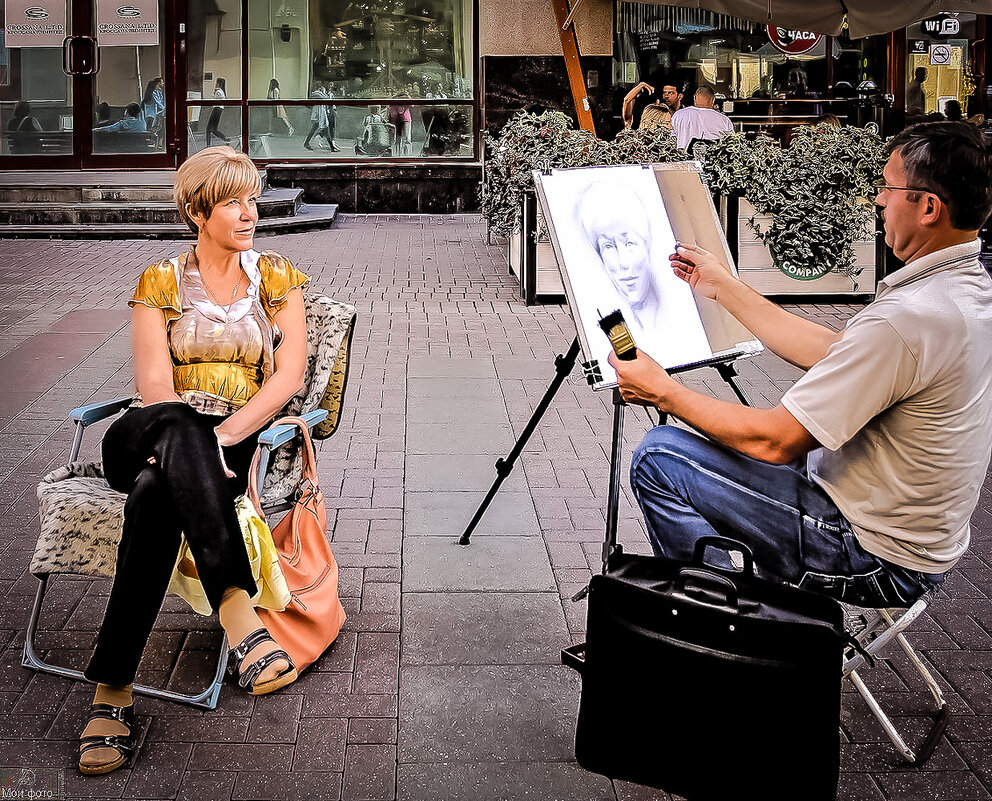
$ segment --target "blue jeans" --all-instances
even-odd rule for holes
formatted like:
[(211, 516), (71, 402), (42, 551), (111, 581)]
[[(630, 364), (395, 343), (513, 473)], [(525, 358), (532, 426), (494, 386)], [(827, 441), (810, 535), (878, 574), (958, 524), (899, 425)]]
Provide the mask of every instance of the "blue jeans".
[(895, 565), (862, 549), (848, 522), (827, 494), (809, 478), (804, 468), (769, 464), (723, 447), (690, 432), (663, 424), (650, 431), (635, 451), (631, 467), (631, 484), (644, 515), (652, 547), (657, 555), (690, 563), (698, 538), (716, 534), (744, 543), (753, 551), (756, 573), (864, 607), (906, 607), (943, 580), (943, 574), (920, 573)]

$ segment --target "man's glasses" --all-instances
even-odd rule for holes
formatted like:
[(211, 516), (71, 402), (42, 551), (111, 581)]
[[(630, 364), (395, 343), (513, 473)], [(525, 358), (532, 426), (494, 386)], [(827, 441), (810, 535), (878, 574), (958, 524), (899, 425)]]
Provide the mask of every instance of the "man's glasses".
[(895, 186), (886, 184), (884, 177), (872, 182), (872, 185), (877, 192), (886, 191), (901, 191), (918, 192), (928, 194), (932, 194), (942, 201), (941, 195), (929, 189), (919, 187)]

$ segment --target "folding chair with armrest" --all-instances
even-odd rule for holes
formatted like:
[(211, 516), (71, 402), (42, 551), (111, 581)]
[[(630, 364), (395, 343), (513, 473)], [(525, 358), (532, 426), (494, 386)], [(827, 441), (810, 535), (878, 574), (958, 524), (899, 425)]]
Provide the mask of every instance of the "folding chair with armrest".
[[(76, 462), (86, 427), (125, 410), (133, 399), (127, 397), (80, 407), (69, 414), (76, 428), (68, 464), (46, 475), (37, 488), (41, 510), (41, 531), (31, 563), (31, 572), (40, 580), (27, 628), (22, 660), (23, 667), (76, 680), (86, 680), (81, 670), (46, 662), (40, 655), (35, 640), (50, 576), (60, 574), (100, 577), (113, 577), (126, 497), (112, 490), (105, 481), (100, 462)], [(302, 415), (318, 439), (333, 435), (340, 420), (356, 309), (325, 297), (306, 299), (308, 363), (304, 388), (285, 405), (279, 416)], [(265, 478), (262, 501), (267, 514), (290, 508), (300, 475), (299, 443), (294, 426), (278, 426), (263, 432), (258, 442), (263, 454), (259, 466), (259, 479)], [(138, 684), (133, 687), (136, 693), (208, 709), (216, 708), (223, 679), (228, 647), (227, 638), (223, 638), (212, 683), (200, 692), (184, 693)]]

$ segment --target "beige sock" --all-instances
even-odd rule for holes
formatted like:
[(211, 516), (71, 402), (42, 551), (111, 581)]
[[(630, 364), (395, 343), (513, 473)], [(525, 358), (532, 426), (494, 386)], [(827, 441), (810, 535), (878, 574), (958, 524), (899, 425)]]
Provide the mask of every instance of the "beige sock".
[[(231, 588), (225, 592), (218, 611), (220, 622), (226, 633), (231, 647), (235, 647), (249, 634), (259, 628), (265, 628), (247, 594), (243, 589)], [(270, 642), (262, 644), (251, 650), (242, 662), (242, 666), (248, 666), (265, 654), (274, 650), (278, 647)], [(278, 660), (267, 667), (255, 682), (262, 683), (273, 678), (287, 667), (285, 660)]]
[[(125, 708), (133, 703), (131, 685), (121, 686), (98, 684), (94, 696), (94, 703), (102, 703)], [(81, 736), (127, 734), (127, 728), (121, 721), (101, 719), (95, 719), (88, 723)], [(120, 753), (117, 749), (109, 748), (93, 748), (80, 757), (80, 764), (93, 767), (113, 762), (120, 757)]]

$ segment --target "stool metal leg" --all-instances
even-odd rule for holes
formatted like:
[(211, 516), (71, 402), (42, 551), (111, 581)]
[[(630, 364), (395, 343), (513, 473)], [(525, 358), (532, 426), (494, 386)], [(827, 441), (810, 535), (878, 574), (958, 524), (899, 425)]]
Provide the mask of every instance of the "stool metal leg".
[[(941, 688), (902, 632), (926, 611), (929, 602), (925, 599), (920, 599), (896, 620), (887, 609), (875, 610), (877, 616), (871, 624), (858, 635), (858, 640), (872, 656), (878, 653), (893, 640), (897, 641), (924, 682), (937, 705), (937, 710), (931, 728), (917, 752), (913, 752), (856, 671), (866, 662), (864, 656), (856, 653), (844, 663), (843, 674), (848, 677), (882, 727), (889, 739), (906, 761), (920, 766), (931, 756), (950, 721), (950, 711)], [(871, 635), (876, 633), (876, 637), (870, 641)]]

